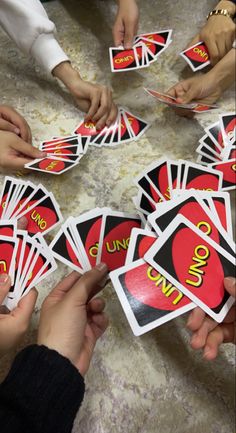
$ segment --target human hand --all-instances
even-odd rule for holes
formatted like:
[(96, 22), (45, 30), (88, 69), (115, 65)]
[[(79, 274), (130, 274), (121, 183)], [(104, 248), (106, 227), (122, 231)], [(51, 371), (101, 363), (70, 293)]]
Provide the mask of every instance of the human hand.
[(0, 105), (0, 131), (6, 131), (14, 133), (19, 136), (25, 141), (29, 143), (31, 143), (32, 139), (31, 131), (29, 126), (25, 119), (15, 110), (11, 107), (6, 105)]
[(108, 319), (104, 313), (105, 303), (101, 298), (96, 298), (92, 299), (101, 289), (101, 285), (104, 279), (107, 275), (107, 268), (105, 264), (100, 264), (82, 276), (75, 272), (73, 272), (54, 288), (42, 305), (38, 336), (38, 344), (47, 346), (49, 348), (55, 350), (70, 360), (72, 363), (80, 372), (84, 376), (88, 369), (96, 342), (104, 332), (108, 325)]
[(46, 153), (40, 151), (25, 141), (17, 135), (12, 132), (0, 131), (0, 168), (3, 169), (3, 168), (7, 169), (18, 170), (23, 168), (25, 164), (29, 163), (29, 162), (34, 159), (46, 157)]
[[(187, 326), (193, 333), (191, 340), (191, 347), (196, 350), (203, 349), (203, 355), (206, 360), (214, 360), (218, 353), (219, 348), (222, 343), (236, 343), (236, 305), (234, 304), (221, 324), (219, 324), (206, 315), (204, 311), (197, 307), (192, 311), (187, 322)], [(228, 277), (224, 279), (225, 288), (230, 295), (236, 298), (236, 278)]]
[(115, 46), (123, 45), (125, 49), (132, 48), (134, 38), (138, 31), (139, 11), (137, 4), (135, 0), (119, 0), (119, 4), (117, 13), (115, 21), (113, 28), (113, 34), (114, 42)]
[(99, 130), (106, 126), (110, 126), (116, 119), (118, 113), (117, 108), (112, 99), (112, 93), (111, 89), (105, 86), (90, 83), (86, 81), (82, 80), (78, 72), (72, 68), (71, 64), (67, 62), (64, 62), (55, 67), (52, 74), (63, 82), (75, 99), (76, 103), (81, 111), (86, 112), (85, 121), (91, 120), (96, 124), (96, 128)]
[[(214, 15), (209, 18), (204, 26), (201, 30), (188, 45), (189, 48), (202, 40), (206, 45), (209, 53), (211, 65), (214, 66), (219, 60), (223, 58), (232, 47), (234, 41), (235, 35), (235, 31), (236, 27), (234, 21), (230, 18), (226, 16), (220, 15)], [(233, 15), (235, 14), (236, 10), (234, 3), (228, 0), (222, 0), (218, 4), (214, 9), (226, 9)]]
[(16, 308), (12, 311), (7, 314), (5, 307), (1, 306), (10, 289), (11, 285), (11, 281), (9, 276), (5, 274), (1, 274), (0, 277), (0, 356), (7, 354), (10, 350), (14, 349), (16, 345), (20, 342), (28, 328), (30, 321), (36, 302), (38, 294), (36, 289), (32, 289), (27, 295), (20, 300)]
[[(223, 90), (219, 84), (214, 80), (212, 71), (207, 74), (195, 76), (185, 80), (178, 83), (166, 92), (171, 96), (177, 98), (176, 102), (180, 104), (188, 104), (194, 102), (200, 103), (206, 105), (211, 105), (215, 103), (217, 99), (221, 96)], [(180, 115), (185, 116), (191, 117), (195, 114), (188, 110), (181, 108), (177, 107), (173, 107), (176, 112)]]

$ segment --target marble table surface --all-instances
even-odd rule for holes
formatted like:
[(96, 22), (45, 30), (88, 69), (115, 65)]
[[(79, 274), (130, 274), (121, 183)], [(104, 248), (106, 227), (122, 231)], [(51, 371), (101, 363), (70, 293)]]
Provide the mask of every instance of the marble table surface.
[[(196, 2), (192, 0), (167, 1), (149, 0), (140, 2), (141, 13), (140, 32), (172, 28), (174, 32), (172, 44), (150, 68), (124, 74), (112, 74), (109, 67), (108, 48), (112, 44), (111, 29), (116, 9), (115, 1), (101, 0), (87, 1), (65, 0), (60, 2), (54, 1), (44, 4), (50, 17), (56, 23), (59, 41), (85, 79), (111, 84), (116, 102), (151, 122), (151, 127), (142, 139), (110, 149), (91, 148), (77, 168), (60, 177), (44, 176), (32, 173), (26, 178), (37, 183), (41, 182), (54, 193), (61, 206), (64, 217), (75, 216), (96, 206), (109, 206), (115, 210), (134, 211), (131, 197), (137, 192), (132, 180), (149, 163), (162, 157), (196, 161), (195, 151), (199, 139), (203, 134), (203, 127), (216, 121), (218, 112), (234, 110), (233, 89), (226, 92), (220, 103), (220, 111), (199, 116), (192, 120), (177, 117), (175, 113), (144, 93), (143, 85), (164, 91), (181, 78), (191, 76), (191, 72), (178, 54), (201, 26), (207, 13), (216, 2)], [(189, 346), (189, 334), (185, 327), (186, 317), (179, 318), (139, 338), (133, 336), (113, 288), (109, 284), (104, 293), (107, 303), (107, 311), (110, 317), (110, 327), (97, 346), (91, 367), (86, 379), (87, 391), (83, 405), (74, 423), (74, 433), (233, 433), (235, 400), (234, 347), (228, 344), (223, 347), (217, 360), (211, 363), (204, 362), (200, 353), (194, 353)], [(18, 51), (15, 46), (4, 33), (0, 31), (0, 102), (12, 105), (22, 113), (31, 125), (35, 144), (50, 137), (70, 133), (82, 118), (82, 113), (77, 110), (69, 94), (29, 59)], [(40, 294), (30, 329), (21, 347), (35, 340), (41, 302), (50, 290), (69, 270), (59, 263), (59, 270), (38, 287)], [(1, 360), (1, 379), (3, 378), (13, 358), (14, 354)], [(3, 184), (3, 174), (0, 179)]]

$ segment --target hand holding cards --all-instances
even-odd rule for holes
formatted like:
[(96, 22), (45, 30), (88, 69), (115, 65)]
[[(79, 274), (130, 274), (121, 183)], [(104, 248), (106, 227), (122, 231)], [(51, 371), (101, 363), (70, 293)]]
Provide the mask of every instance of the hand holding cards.
[(172, 30), (165, 30), (157, 32), (151, 33), (138, 35), (135, 37), (134, 44), (133, 48), (128, 50), (121, 47), (112, 47), (109, 49), (110, 57), (111, 68), (112, 72), (116, 72), (129, 71), (142, 68), (147, 67), (152, 63), (156, 61), (160, 54), (169, 46), (172, 41), (171, 38)]

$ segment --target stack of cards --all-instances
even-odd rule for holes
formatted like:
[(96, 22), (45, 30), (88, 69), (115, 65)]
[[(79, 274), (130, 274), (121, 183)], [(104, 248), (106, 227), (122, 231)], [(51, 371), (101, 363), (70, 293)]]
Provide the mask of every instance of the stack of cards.
[(9, 177), (5, 177), (3, 188), (0, 197), (0, 219), (9, 220), (18, 220), (22, 217), (26, 217), (28, 222), (27, 228), (28, 234), (32, 236), (39, 233), (44, 235), (61, 223), (63, 219), (59, 206), (55, 199), (53, 193), (49, 193), (45, 187), (40, 184), (36, 186), (32, 182), (19, 180)]
[(140, 228), (141, 222), (138, 216), (114, 211), (108, 208), (96, 208), (76, 218), (71, 217), (64, 223), (56, 236), (50, 246), (53, 255), (60, 261), (78, 272), (82, 273), (90, 269), (101, 262), (105, 262), (110, 271), (118, 268), (124, 265), (131, 232), (133, 228)]
[(17, 230), (17, 220), (0, 220), (0, 273), (6, 273), (11, 277), (12, 286), (7, 297), (5, 299), (3, 303), (9, 310), (15, 309), (20, 299), (24, 296), (36, 285), (44, 279), (50, 274), (55, 271), (57, 267), (56, 263), (47, 244), (44, 239), (41, 233), (39, 233), (35, 236), (33, 238), (29, 236), (27, 232), (23, 230)]
[(169, 106), (171, 106), (175, 108), (180, 108), (186, 110), (188, 110), (195, 113), (202, 113), (210, 111), (215, 109), (218, 108), (216, 105), (212, 105), (200, 104), (196, 102), (193, 102), (189, 104), (181, 104), (177, 102), (177, 98), (171, 96), (167, 94), (164, 94), (154, 90), (145, 88), (143, 89), (150, 95), (159, 101)]
[(157, 203), (170, 200), (173, 194), (173, 191), (177, 189), (182, 191), (192, 189), (211, 191), (218, 191), (222, 189), (223, 173), (210, 167), (207, 167), (187, 161), (181, 160), (175, 161), (163, 159), (153, 163), (139, 175), (135, 182), (139, 189), (137, 196), (133, 198), (134, 203), (143, 221), (146, 222), (149, 214), (155, 210)]
[(203, 165), (217, 169), (223, 173), (223, 181), (222, 190), (228, 190), (235, 189), (236, 179), (236, 115), (234, 112), (219, 114), (219, 120), (205, 129), (205, 135), (199, 140), (200, 144), (196, 150), (198, 154), (197, 162), (201, 163)]
[(112, 72), (117, 72), (128, 71), (142, 68), (147, 67), (152, 63), (156, 61), (160, 54), (169, 46), (172, 41), (171, 38), (172, 30), (164, 30), (162, 31), (137, 35), (134, 40), (134, 44), (132, 49), (125, 49), (122, 47), (112, 47), (109, 49), (111, 68)]
[(224, 192), (211, 192), (207, 187), (205, 191), (190, 190), (186, 191), (175, 190), (172, 195), (172, 199), (156, 204), (156, 210), (147, 216), (148, 222), (144, 230), (136, 229), (132, 230), (125, 266), (111, 273), (110, 277), (133, 332), (137, 336), (145, 333), (199, 306), (216, 321), (221, 322), (235, 301), (224, 289), (224, 277), (235, 275), (235, 245), (232, 239), (232, 226), (229, 194)]
[(106, 127), (99, 131), (96, 129), (96, 125), (90, 121), (91, 122), (81, 122), (77, 127), (73, 133), (80, 134), (84, 138), (89, 138), (89, 144), (95, 146), (99, 147), (104, 146), (115, 146), (124, 142), (128, 142), (132, 141), (137, 140), (144, 134), (146, 130), (149, 126), (147, 122), (133, 114), (120, 106), (118, 109), (118, 115), (116, 120), (114, 124), (109, 127)]
[(58, 138), (53, 138), (40, 144), (40, 150), (41, 150), (47, 153), (47, 157), (41, 159), (37, 159), (25, 165), (25, 168), (32, 170), (49, 173), (50, 174), (59, 175), (73, 168), (78, 165), (80, 161), (83, 156), (87, 151), (88, 145), (88, 140), (78, 135), (69, 136)]
[(198, 71), (204, 68), (210, 64), (209, 54), (206, 45), (202, 42), (198, 42), (198, 43), (188, 48), (182, 52), (180, 54), (189, 65), (194, 72)]

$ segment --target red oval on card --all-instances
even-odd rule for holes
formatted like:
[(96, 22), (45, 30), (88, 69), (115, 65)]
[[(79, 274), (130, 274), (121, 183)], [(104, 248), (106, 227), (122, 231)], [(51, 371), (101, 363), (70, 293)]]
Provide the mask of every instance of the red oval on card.
[[(224, 296), (224, 274), (221, 262), (217, 251), (202, 239), (194, 232), (188, 228), (184, 228), (176, 233), (172, 246), (172, 259), (175, 271), (178, 281), (195, 295), (210, 308), (215, 308), (221, 303)], [(196, 272), (193, 276), (189, 271), (188, 270)], [(195, 268), (189, 269), (195, 264)], [(197, 287), (193, 286), (198, 283)], [(191, 280), (191, 284), (187, 282)]]
[(136, 63), (134, 55), (134, 51), (132, 49), (130, 50), (126, 50), (122, 51), (115, 55), (113, 59), (113, 63), (114, 69), (118, 69), (116, 70), (122, 69), (129, 68), (127, 67), (131, 66), (133, 62), (135, 67), (136, 65)]
[(40, 162), (39, 163), (39, 168), (45, 170), (46, 170), (49, 172), (59, 172), (65, 169), (65, 162), (59, 160), (49, 159), (46, 158)]
[(141, 303), (154, 308), (167, 311), (174, 311), (189, 304), (191, 301), (187, 297), (183, 295), (159, 273), (146, 263), (134, 269), (127, 272), (125, 276), (126, 289), (130, 292), (129, 293)]

